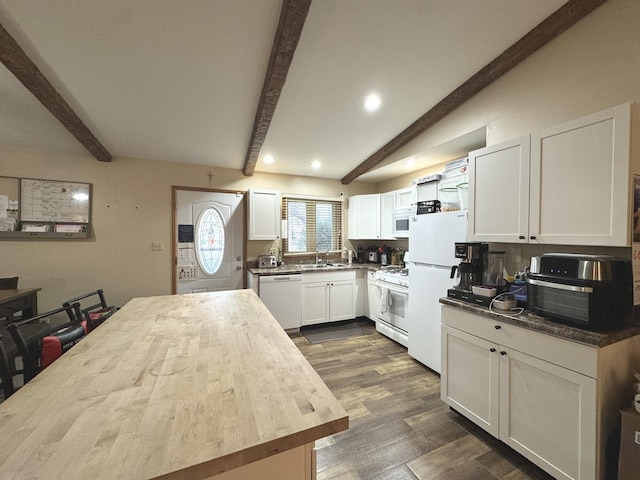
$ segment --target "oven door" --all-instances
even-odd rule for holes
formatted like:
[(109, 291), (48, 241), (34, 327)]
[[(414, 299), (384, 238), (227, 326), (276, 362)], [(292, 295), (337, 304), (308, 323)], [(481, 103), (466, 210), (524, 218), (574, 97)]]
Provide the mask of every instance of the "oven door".
[(380, 281), (376, 283), (377, 289), (376, 296), (379, 300), (377, 305), (371, 305), (376, 309), (370, 313), (378, 319), (404, 332), (408, 332), (408, 289)]

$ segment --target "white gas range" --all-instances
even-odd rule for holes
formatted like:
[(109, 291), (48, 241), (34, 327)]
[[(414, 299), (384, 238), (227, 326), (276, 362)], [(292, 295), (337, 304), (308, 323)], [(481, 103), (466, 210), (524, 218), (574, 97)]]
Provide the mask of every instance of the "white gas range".
[(408, 343), (408, 299), (409, 273), (407, 269), (393, 268), (386, 268), (369, 273), (369, 308), (370, 318), (376, 322), (376, 330), (406, 347)]
[(409, 273), (408, 269), (396, 268), (383, 268), (385, 269), (378, 270), (374, 272), (375, 279), (383, 282), (402, 287), (408, 288), (409, 284)]

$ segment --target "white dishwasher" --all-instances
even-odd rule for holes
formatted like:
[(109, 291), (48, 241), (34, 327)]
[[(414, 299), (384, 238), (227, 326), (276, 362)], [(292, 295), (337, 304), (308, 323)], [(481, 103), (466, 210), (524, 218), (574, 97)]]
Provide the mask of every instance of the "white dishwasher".
[(260, 276), (259, 297), (267, 307), (272, 314), (285, 330), (292, 329), (300, 329), (301, 325), (302, 311), (302, 274), (291, 274), (289, 275), (276, 275)]

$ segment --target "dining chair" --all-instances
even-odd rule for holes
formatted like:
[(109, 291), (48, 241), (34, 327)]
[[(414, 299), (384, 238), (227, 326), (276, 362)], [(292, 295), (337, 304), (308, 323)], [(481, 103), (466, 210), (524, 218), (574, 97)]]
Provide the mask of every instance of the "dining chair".
[(14, 371), (8, 357), (2, 337), (0, 334), (0, 374), (1, 388), (4, 400), (8, 399), (15, 391), (13, 380)]
[[(15, 373), (23, 373), (23, 383), (25, 384), (35, 377), (38, 373), (47, 367), (85, 336), (85, 331), (82, 325), (82, 316), (79, 302), (67, 307), (58, 308), (8, 325), (7, 329), (15, 342), (18, 355), (22, 356), (23, 370)], [(60, 319), (62, 312), (66, 313), (66, 318)]]
[(108, 305), (102, 288), (98, 290), (83, 294), (68, 300), (62, 304), (64, 308), (80, 302), (91, 303), (87, 306), (80, 306), (81, 315), (85, 329), (87, 334), (91, 332), (105, 321), (118, 310), (118, 307)]
[(0, 290), (17, 289), (18, 282), (19, 276), (14, 276), (16, 277), (10, 277), (0, 278)]

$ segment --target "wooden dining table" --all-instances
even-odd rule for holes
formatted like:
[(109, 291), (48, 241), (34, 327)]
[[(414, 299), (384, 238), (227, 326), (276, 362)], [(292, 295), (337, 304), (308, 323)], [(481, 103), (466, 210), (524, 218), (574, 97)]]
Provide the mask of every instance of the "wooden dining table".
[(6, 319), (6, 321), (12, 321), (14, 313), (22, 312), (23, 318), (28, 318), (37, 315), (37, 293), (42, 288), (21, 288), (19, 289), (6, 289), (0, 290), (0, 319)]
[(314, 441), (347, 429), (349, 416), (252, 289), (233, 291), (135, 298), (0, 406), (0, 479), (195, 479), (236, 480), (249, 478), (315, 480)]

